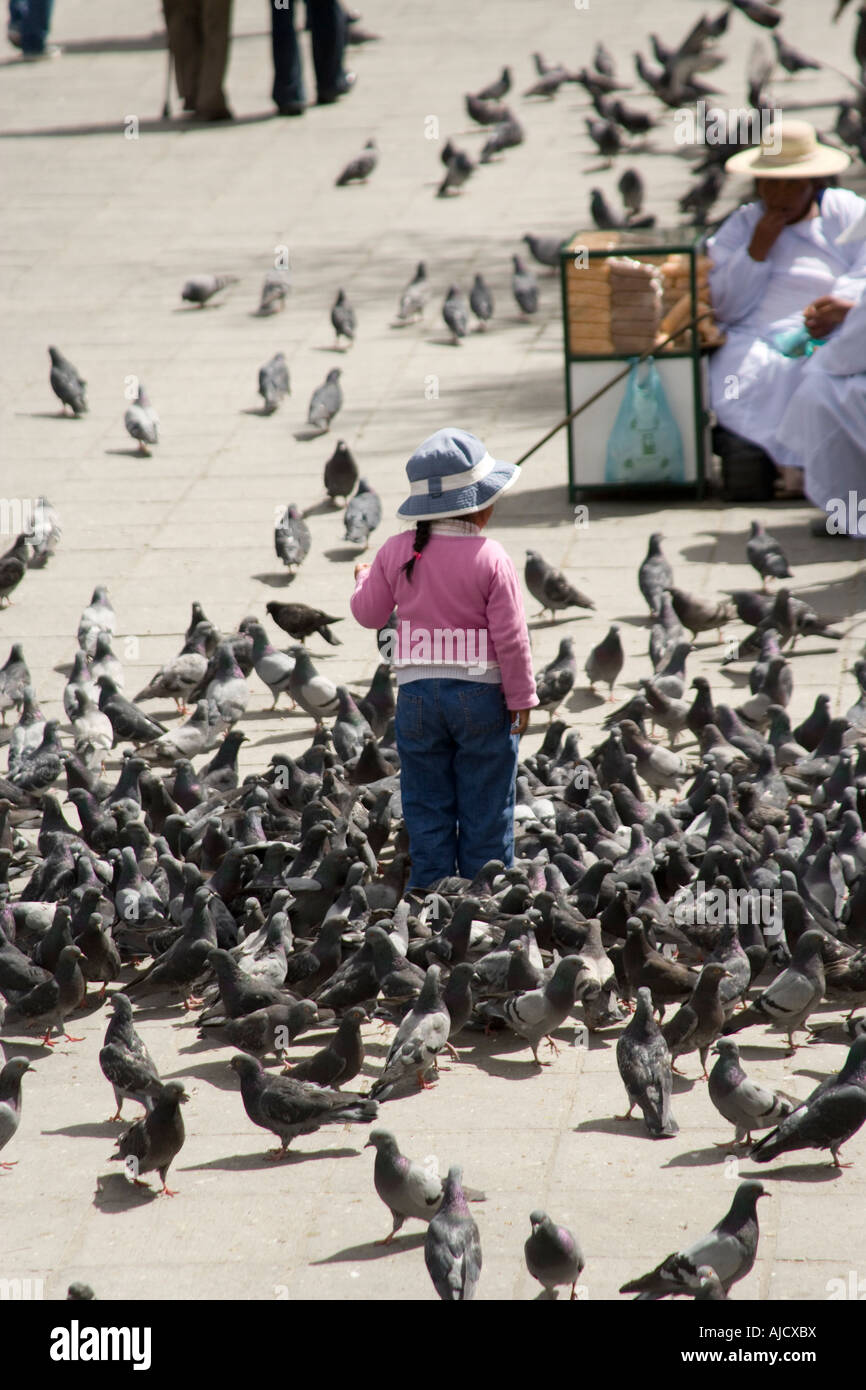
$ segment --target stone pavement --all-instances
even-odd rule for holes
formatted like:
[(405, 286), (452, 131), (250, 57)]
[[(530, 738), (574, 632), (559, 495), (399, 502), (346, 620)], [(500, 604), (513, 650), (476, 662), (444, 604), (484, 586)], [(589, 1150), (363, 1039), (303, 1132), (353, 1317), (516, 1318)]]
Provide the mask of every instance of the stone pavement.
[[(369, 0), (364, 19), (384, 40), (350, 55), (360, 79), (350, 99), (292, 121), (271, 118), (268, 15), (262, 0), (237, 0), (228, 88), (236, 123), (199, 129), (159, 121), (165, 73), (158, 5), (58, 0), (53, 38), (67, 48), (60, 61), (23, 67), (6, 48), (0, 110), (5, 196), (0, 262), (5, 318), (0, 379), (4, 495), (49, 496), (63, 517), (63, 546), (45, 571), (29, 573), (0, 619), (0, 643), (22, 639), (43, 710), (56, 716), (79, 615), (98, 581), (110, 586), (130, 690), (176, 651), (194, 598), (225, 632), (287, 590), (272, 550), (274, 508), (291, 500), (314, 508), (335, 437), (345, 438), (385, 503), (384, 538), (404, 490), (404, 460), (420, 439), (450, 421), (474, 429), (501, 458), (518, 457), (563, 411), (563, 372), (558, 280), (541, 272), (541, 312), (520, 323), (510, 294), (510, 258), (525, 231), (566, 234), (586, 224), (590, 185), (614, 198), (619, 169), (593, 174), (583, 91), (567, 86), (553, 102), (516, 101), (528, 140), (501, 163), (480, 169), (461, 198), (436, 200), (439, 144), (425, 138), (430, 116), (474, 153), (461, 98), (512, 63), (518, 92), (532, 81), (531, 51), (579, 67), (602, 38), (625, 73), (649, 29), (676, 41), (700, 11), (686, 0), (595, 0), (583, 11), (562, 0), (438, 0)], [(106, 1122), (111, 1096), (95, 1062), (105, 1017), (98, 1007), (74, 1025), (85, 1041), (55, 1049), (6, 1045), (38, 1059), (25, 1083), (24, 1122), (8, 1154), (19, 1165), (0, 1180), (0, 1277), (44, 1277), (47, 1297), (62, 1297), (71, 1278), (91, 1281), (101, 1298), (434, 1298), (413, 1224), (389, 1252), (369, 1243), (387, 1232), (388, 1215), (375, 1196), (363, 1128), (301, 1138), (293, 1161), (270, 1167), (260, 1157), (270, 1138), (247, 1122), (225, 1049), (204, 1048), (176, 1007), (142, 1011), (140, 1028), (163, 1074), (188, 1079), (187, 1141), (173, 1174), (180, 1197), (154, 1202), (106, 1175), (116, 1127)], [(609, 1034), (572, 1049), (569, 1024), (553, 1066), (538, 1075), (520, 1046), (471, 1041), (435, 1091), (387, 1103), (381, 1114), (407, 1153), (463, 1163), (467, 1182), (489, 1196), (476, 1210), (485, 1254), (480, 1299), (533, 1296), (521, 1255), (531, 1209), (541, 1206), (578, 1232), (588, 1262), (583, 1281), (590, 1300), (613, 1298), (619, 1285), (722, 1216), (737, 1176), (715, 1143), (729, 1137), (698, 1081), (676, 1081), (677, 1140), (654, 1146), (640, 1127), (611, 1120), (624, 1104)], [(565, 491), (565, 442), (561, 433), (527, 463), (525, 479), (499, 504), (493, 528), (522, 569), (523, 549), (535, 546), (596, 598), (596, 613), (557, 625), (532, 625), (539, 666), (571, 632), (581, 655), (619, 618), (628, 657), (621, 697), (648, 671), (644, 610), (634, 578), (650, 530), (662, 530), (680, 585), (703, 593), (753, 585), (743, 546), (751, 515), (763, 517), (788, 550), (798, 591), (841, 621), (848, 635), (837, 648), (808, 641), (794, 656), (797, 720), (826, 689), (838, 713), (852, 702), (866, 609), (860, 544), (813, 541), (805, 529), (809, 508), (593, 503), (588, 528), (575, 529)], [(828, 1280), (863, 1266), (864, 1135), (849, 1145), (850, 1171), (783, 1161), (768, 1182), (758, 1263), (735, 1297), (823, 1299)], [(288, 595), (347, 616), (353, 564), (336, 511), (312, 515), (313, 551)], [(746, 1056), (753, 1075), (800, 1095), (841, 1062), (842, 1049), (828, 1043), (783, 1059), (783, 1039), (751, 1032)], [(304, 748), (311, 722), (271, 705), (254, 680), (241, 767), (261, 770), (275, 750)], [(491, 282), (498, 312), (490, 333), (450, 347), (438, 307), (452, 279), (468, 289), (476, 269)], [(689, 175), (665, 123), (641, 158), (650, 209), (671, 226)], [(851, 19), (831, 29), (810, 0), (787, 0), (787, 38), (847, 69)], [(161, 417), (161, 441), (150, 460), (135, 458), (122, 423), (125, 377), (142, 378)], [(363, 691), (377, 661), (372, 640), (345, 620), (340, 649), (312, 650), (323, 668)], [(48, 383), (47, 343), (57, 343), (88, 379), (89, 414), (60, 420)], [(310, 393), (335, 363), (342, 368), (346, 403), (331, 437), (298, 441)], [(810, 118), (829, 129), (841, 78), (813, 73), (777, 84), (782, 104), (817, 103)], [(252, 318), (262, 278), (278, 246), (289, 246), (294, 288), (285, 314)], [(388, 324), (418, 258), (427, 259), (434, 291), (425, 324), (396, 332)], [(289, 359), (293, 396), (273, 418), (257, 416), (256, 369), (279, 348)], [(241, 277), (218, 309), (186, 310), (178, 296), (187, 274), (226, 270)], [(758, 31), (735, 15), (718, 79), (731, 103), (743, 99), (743, 64)], [(367, 188), (334, 189), (334, 176), (372, 133), (381, 145), (381, 164)], [(357, 346), (334, 356), (328, 307), (342, 284), (358, 312)], [(719, 647), (704, 643), (689, 667), (737, 699), (746, 667), (718, 668)], [(608, 706), (578, 689), (566, 709), (589, 748)], [(368, 1028), (373, 1075), (388, 1042)], [(545, 729), (542, 716), (526, 740), (533, 749)]]

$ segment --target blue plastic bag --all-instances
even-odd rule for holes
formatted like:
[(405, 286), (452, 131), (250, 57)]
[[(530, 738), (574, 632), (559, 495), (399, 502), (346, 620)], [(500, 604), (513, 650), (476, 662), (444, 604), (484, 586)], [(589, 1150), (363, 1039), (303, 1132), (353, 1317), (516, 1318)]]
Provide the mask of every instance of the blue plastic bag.
[(624, 398), (617, 414), (607, 445), (605, 473), (605, 483), (619, 485), (680, 484), (685, 482), (684, 454), (681, 433), (667, 400), (658, 371), (650, 357), (644, 365), (645, 373), (641, 379), (642, 368), (635, 362), (627, 380)]

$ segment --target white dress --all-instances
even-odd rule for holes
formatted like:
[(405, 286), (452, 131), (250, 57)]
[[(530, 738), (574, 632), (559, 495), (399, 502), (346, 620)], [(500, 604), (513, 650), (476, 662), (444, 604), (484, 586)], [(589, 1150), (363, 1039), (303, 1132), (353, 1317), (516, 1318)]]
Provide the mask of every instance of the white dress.
[[(706, 246), (713, 265), (709, 281), (715, 315), (727, 335), (725, 343), (710, 358), (711, 404), (720, 424), (763, 448), (778, 465), (809, 469), (809, 453), (793, 419), (789, 428), (786, 413), (803, 385), (814, 373), (819, 397), (828, 374), (813, 371), (831, 342), (808, 358), (787, 358), (773, 345), (776, 336), (802, 326), (803, 309), (817, 297), (830, 294), (857, 302), (866, 291), (866, 242), (835, 245), (841, 232), (858, 221), (866, 210), (866, 201), (847, 190), (826, 189), (821, 200), (821, 216), (784, 228), (764, 262), (753, 261), (747, 249), (764, 207), (757, 201), (736, 210)], [(858, 438), (866, 443), (866, 396)]]

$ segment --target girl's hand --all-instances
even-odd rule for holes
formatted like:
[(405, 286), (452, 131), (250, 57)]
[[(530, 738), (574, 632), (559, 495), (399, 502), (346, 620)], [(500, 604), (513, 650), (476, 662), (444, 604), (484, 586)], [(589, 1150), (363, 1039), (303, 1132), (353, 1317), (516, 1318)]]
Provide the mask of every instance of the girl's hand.
[(521, 737), (528, 727), (530, 710), (526, 709), (525, 710), (509, 711), (512, 721), (510, 733), (518, 735), (516, 736)]
[(354, 577), (356, 581), (362, 573), (370, 570), (371, 564), (367, 562), (357, 561), (354, 567)]

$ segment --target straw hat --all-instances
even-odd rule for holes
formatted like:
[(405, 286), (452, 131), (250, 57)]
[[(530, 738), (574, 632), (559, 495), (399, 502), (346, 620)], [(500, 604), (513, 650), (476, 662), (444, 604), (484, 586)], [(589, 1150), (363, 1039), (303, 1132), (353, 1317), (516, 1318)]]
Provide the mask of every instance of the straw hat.
[(768, 125), (762, 133), (761, 146), (739, 152), (728, 159), (725, 164), (726, 172), (750, 175), (757, 178), (823, 178), (839, 173), (851, 163), (848, 154), (819, 142), (814, 127), (806, 121), (788, 119)]
[(436, 432), (418, 447), (407, 463), (406, 470), (410, 485), (410, 495), (398, 509), (398, 516), (416, 521), (459, 516), (483, 509), (516, 481), (520, 471), (515, 464), (494, 459), (477, 436), (458, 428), (445, 428)]

